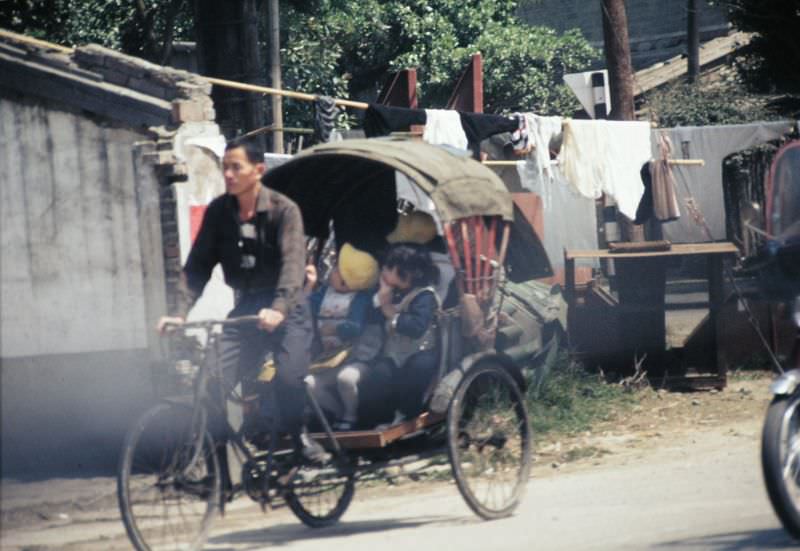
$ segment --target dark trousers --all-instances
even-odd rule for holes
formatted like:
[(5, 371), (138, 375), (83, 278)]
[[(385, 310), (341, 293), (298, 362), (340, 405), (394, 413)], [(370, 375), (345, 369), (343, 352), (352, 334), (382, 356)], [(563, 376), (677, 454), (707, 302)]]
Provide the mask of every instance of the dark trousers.
[(422, 411), (426, 392), (438, 370), (438, 351), (434, 349), (419, 352), (408, 358), (403, 366), (399, 367), (390, 359), (384, 357), (376, 360), (370, 367), (363, 384), (364, 391), (359, 393), (360, 397), (359, 410), (359, 419), (365, 418), (372, 422), (391, 421), (395, 410), (399, 410), (408, 418), (415, 417)]
[[(283, 323), (273, 332), (269, 333), (252, 324), (226, 327), (219, 341), (219, 361), (223, 371), (226, 387), (230, 388), (241, 380), (246, 394), (250, 388), (259, 391), (272, 390), (263, 398), (275, 400), (277, 407), (267, 407), (273, 414), (280, 430), (294, 436), (299, 435), (304, 423), (306, 396), (304, 377), (308, 374), (312, 333), (308, 304), (302, 302), (291, 309)], [(249, 295), (241, 298), (228, 317), (254, 315), (271, 303), (272, 297), (268, 295)], [(254, 382), (271, 352), (274, 359), (276, 370), (275, 377), (268, 386)]]

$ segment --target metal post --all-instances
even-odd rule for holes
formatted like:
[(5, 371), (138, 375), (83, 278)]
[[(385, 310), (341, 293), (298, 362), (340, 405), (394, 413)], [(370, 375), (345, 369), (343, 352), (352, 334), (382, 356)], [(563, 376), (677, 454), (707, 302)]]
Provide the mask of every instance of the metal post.
[(699, 24), (698, 17), (697, 0), (687, 0), (687, 46), (688, 76), (689, 82), (695, 83), (699, 75)]
[[(269, 51), (270, 81), (271, 87), (278, 89), (282, 88), (281, 76), (280, 53), (280, 32), (279, 9), (279, 0), (268, 0), (268, 11), (269, 33), (268, 41)], [(274, 128), (283, 128), (282, 103), (282, 96), (275, 94), (271, 96), (272, 124)], [(272, 151), (275, 153), (284, 153), (283, 130), (275, 130), (272, 135)]]

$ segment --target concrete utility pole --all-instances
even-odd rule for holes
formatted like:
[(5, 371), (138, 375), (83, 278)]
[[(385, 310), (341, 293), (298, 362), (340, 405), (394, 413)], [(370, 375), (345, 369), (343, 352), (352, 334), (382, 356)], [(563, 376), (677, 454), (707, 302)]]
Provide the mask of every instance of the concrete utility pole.
[(627, 19), (624, 0), (601, 0), (602, 6), (604, 45), (606, 64), (608, 70), (611, 101), (611, 108), (610, 119), (619, 120), (634, 120), (633, 74), (630, 51)]
[[(196, 0), (195, 7), (196, 18), (195, 22), (201, 71), (203, 75), (253, 84), (263, 84), (262, 71), (258, 42), (258, 0), (229, 0), (222, 2), (215, 0)], [(260, 95), (214, 86), (212, 96), (217, 114), (217, 121), (226, 137), (231, 138), (264, 126), (265, 116), (263, 99)], [(264, 148), (264, 137), (262, 133), (254, 138)]]
[(699, 20), (698, 15), (697, 0), (687, 0), (687, 41), (688, 81), (694, 83), (699, 75)]
[[(630, 51), (627, 19), (624, 0), (601, 0), (606, 65), (608, 70), (611, 101), (611, 108), (610, 119), (617, 120), (635, 120), (633, 84), (633, 72)], [(635, 225), (624, 216), (618, 213), (617, 220), (623, 239), (627, 241), (644, 241), (644, 228), (640, 225)]]
[[(277, 89), (282, 89), (280, 55), (280, 32), (279, 9), (279, 0), (268, 0), (268, 12), (269, 34), (268, 41), (270, 76), (270, 86)], [(282, 104), (282, 96), (276, 94), (271, 96), (272, 126), (277, 129), (283, 127)], [(272, 151), (275, 153), (284, 153), (283, 130), (274, 130), (272, 133)]]

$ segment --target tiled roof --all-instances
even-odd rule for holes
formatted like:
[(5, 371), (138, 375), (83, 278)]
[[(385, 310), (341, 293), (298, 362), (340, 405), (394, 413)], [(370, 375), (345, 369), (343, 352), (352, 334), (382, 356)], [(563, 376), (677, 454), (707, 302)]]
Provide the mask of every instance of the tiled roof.
[[(688, 69), (688, 63), (685, 55), (680, 55), (637, 72), (634, 76), (634, 91), (637, 96), (670, 82), (686, 74)], [(736, 32), (713, 39), (701, 45), (699, 54), (700, 60), (700, 69), (711, 67), (720, 63), (729, 55), (748, 45), (753, 37), (752, 33)]]

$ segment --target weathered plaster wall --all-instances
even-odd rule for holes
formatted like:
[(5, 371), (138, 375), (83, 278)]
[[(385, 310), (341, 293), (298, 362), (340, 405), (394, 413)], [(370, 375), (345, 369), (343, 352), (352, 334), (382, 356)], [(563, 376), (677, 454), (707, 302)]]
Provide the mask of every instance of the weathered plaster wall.
[(133, 144), (144, 136), (131, 130), (103, 125), (87, 117), (27, 101), (0, 99), (0, 191), (0, 231), (2, 278), (0, 325), (0, 355), (4, 358), (50, 354), (107, 351), (146, 347), (144, 294), (133, 157)]

